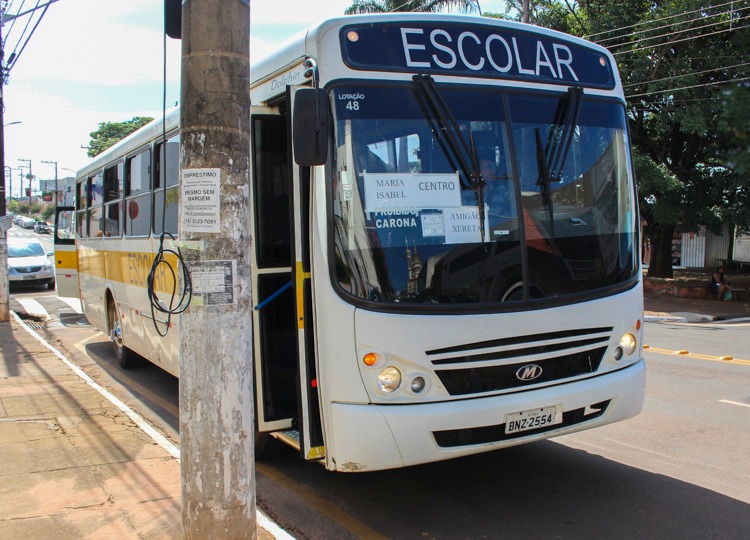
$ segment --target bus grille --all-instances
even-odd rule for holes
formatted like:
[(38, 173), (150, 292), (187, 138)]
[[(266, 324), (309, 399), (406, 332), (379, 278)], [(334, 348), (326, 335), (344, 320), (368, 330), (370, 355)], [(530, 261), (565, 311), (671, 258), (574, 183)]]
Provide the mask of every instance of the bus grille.
[[(612, 327), (575, 330), (499, 339), (494, 341), (471, 344), (426, 352), (427, 356), (449, 352), (466, 352), (490, 346), (504, 346), (505, 350), (476, 354), (465, 354), (432, 360), (435, 372), (450, 395), (457, 396), (512, 389), (553, 382), (593, 373), (597, 371), (608, 346)], [(541, 373), (534, 377), (518, 377), (529, 365)], [(498, 360), (508, 360), (512, 363), (497, 365)], [(494, 365), (481, 366), (481, 362)], [(472, 367), (462, 367), (469, 362)]]
[(592, 405), (587, 409), (586, 407), (569, 411), (563, 412), (563, 419), (562, 423), (531, 430), (507, 434), (505, 432), (505, 423), (501, 424), (472, 428), (438, 431), (432, 432), (437, 444), (443, 448), (493, 443), (529, 436), (574, 425), (600, 417), (606, 412), (611, 400), (601, 402)]

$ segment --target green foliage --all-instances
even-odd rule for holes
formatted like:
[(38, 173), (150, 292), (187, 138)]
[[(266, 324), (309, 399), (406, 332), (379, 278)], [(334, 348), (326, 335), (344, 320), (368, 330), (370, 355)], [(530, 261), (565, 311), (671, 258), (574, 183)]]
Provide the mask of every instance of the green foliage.
[(95, 131), (90, 133), (91, 138), (88, 147), (87, 156), (94, 157), (115, 144), (125, 137), (153, 120), (153, 118), (147, 117), (135, 117), (130, 120), (122, 122), (99, 122), (99, 128)]
[[(539, 26), (556, 30), (575, 35), (583, 34), (581, 21), (578, 19), (580, 10), (575, 9), (575, 3), (565, 2), (554, 0), (537, 0), (529, 3), (529, 23)], [(523, 0), (508, 0), (505, 4), (505, 10), (503, 14), (499, 15), (490, 14), (490, 16), (521, 22), (523, 18)]]
[(738, 174), (747, 178), (750, 172), (750, 86), (747, 82), (727, 89), (725, 93), (724, 106), (720, 114), (718, 126), (720, 141), (720, 150), (719, 159)]
[(472, 0), (376, 0), (354, 0), (352, 5), (344, 11), (346, 15), (376, 13), (399, 12), (435, 12), (447, 8), (454, 8), (465, 13), (476, 9), (476, 2)]
[[(723, 224), (750, 227), (750, 87), (730, 82), (750, 78), (750, 40), (741, 11), (731, 11), (733, 4), (722, 1), (674, 0), (652, 2), (644, 0), (542, 0), (533, 4), (532, 21), (584, 37), (608, 48), (617, 61), (626, 97), (642, 215), (653, 234), (670, 235), (672, 230), (695, 230), (699, 224), (718, 231)], [(510, 0), (511, 11), (517, 14), (520, 0)], [(672, 238), (654, 243), (668, 250)], [(561, 24), (560, 13), (566, 12), (565, 23)], [(671, 258), (665, 255), (658, 260), (669, 262)]]

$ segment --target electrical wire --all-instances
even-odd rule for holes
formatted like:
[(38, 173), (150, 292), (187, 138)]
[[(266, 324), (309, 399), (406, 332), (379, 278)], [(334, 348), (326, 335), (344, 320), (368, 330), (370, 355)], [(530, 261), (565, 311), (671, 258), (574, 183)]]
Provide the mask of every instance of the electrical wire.
[(627, 95), (626, 98), (629, 99), (640, 97), (684, 90), (705, 87), (721, 84), (737, 83), (750, 80), (750, 77), (743, 77), (745, 78), (735, 79), (727, 81), (716, 81), (711, 83), (707, 83), (676, 88), (667, 89), (637, 94)]
[[(635, 41), (613, 45), (612, 48), (617, 47), (625, 47), (656, 48), (665, 45), (669, 45), (690, 39), (697, 39), (725, 32), (739, 30), (745, 26), (733, 26), (717, 32), (713, 32), (676, 40), (668, 39), (674, 36), (705, 29), (721, 25), (729, 25), (729, 21), (720, 21), (714, 23), (706, 24), (675, 31), (661, 35), (642, 38), (639, 38)], [(648, 41), (659, 39), (666, 38), (662, 43), (643, 45)], [(627, 50), (614, 52), (611, 54), (615, 55), (632, 52), (632, 48)], [(744, 9), (750, 9), (749, 7)]]
[[(26, 22), (20, 37), (17, 42), (13, 51), (8, 57), (4, 70), (4, 76), (7, 77), (25, 49), (44, 16), (50, 5), (60, 0), (48, 0), (46, 4), (40, 6), (41, 0), (37, 0), (36, 6), (24, 12), (20, 12), (14, 16), (11, 26), (5, 38), (5, 42), (7, 43), (8, 34), (12, 31), (15, 21), (19, 19), (21, 15), (32, 14)], [(43, 8), (28, 36), (29, 37), (25, 37), (26, 33), (33, 18), (33, 13), (37, 10)], [(22, 3), (19, 9), (23, 10), (24, 1)], [(21, 45), (20, 52), (17, 48)]]
[[(640, 21), (633, 24), (586, 35), (582, 36), (585, 39), (595, 41), (592, 37), (608, 33), (631, 28), (635, 28), (636, 26), (650, 24), (650, 23), (662, 21), (695, 13), (701, 13), (707, 10), (726, 6), (730, 6), (734, 4), (734, 1), (729, 1), (722, 4), (718, 4), (714, 6), (702, 7), (698, 9), (677, 14), (651, 19), (648, 21)], [(622, 37), (636, 33), (636, 31), (631, 33), (622, 35)], [(659, 28), (670, 26), (666, 25)], [(610, 38), (606, 38), (603, 42)], [(731, 13), (734, 10), (730, 10)], [(599, 40), (597, 43), (601, 43)]]
[(625, 88), (660, 82), (691, 76), (700, 75), (723, 70), (746, 66), (750, 66), (750, 62), (743, 63), (729, 66), (724, 66), (716, 68), (679, 75), (674, 75), (658, 79), (652, 79), (641, 82), (623, 85), (623, 88)]
[[(147, 278), (147, 289), (153, 324), (158, 334), (162, 337), (166, 336), (171, 326), (171, 317), (185, 311), (190, 305), (192, 298), (192, 283), (189, 269), (179, 247), (175, 249), (165, 249), (165, 238), (169, 237), (173, 242), (176, 238), (166, 230), (167, 182), (167, 149), (166, 126), (167, 62), (167, 34), (163, 32), (163, 84), (162, 107), (162, 132), (160, 154), (163, 149), (163, 158), (161, 162), (163, 174), (163, 194), (161, 220), (161, 231), (158, 250)], [(165, 304), (158, 296), (156, 292), (156, 277), (158, 270), (165, 265), (171, 277), (172, 289), (170, 295), (169, 304)], [(161, 313), (167, 316), (164, 332), (158, 327), (157, 313)], [(176, 258), (178, 271), (168, 262), (165, 255), (171, 255)], [(181, 274), (183, 282), (181, 292), (179, 288), (179, 278)]]

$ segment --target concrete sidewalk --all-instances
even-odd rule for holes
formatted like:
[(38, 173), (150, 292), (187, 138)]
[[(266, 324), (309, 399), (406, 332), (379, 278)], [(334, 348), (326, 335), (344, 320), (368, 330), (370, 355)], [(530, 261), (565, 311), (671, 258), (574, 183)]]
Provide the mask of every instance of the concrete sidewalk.
[[(70, 539), (178, 539), (182, 537), (181, 488), (179, 450), (127, 407), (45, 343), (13, 313), (10, 323), (0, 323), (0, 490), (0, 538), (65, 540)], [(264, 540), (289, 536), (259, 512), (257, 537)]]
[(645, 321), (670, 320), (682, 322), (703, 322), (733, 320), (741, 319), (750, 317), (750, 301), (741, 301), (735, 300), (727, 302), (710, 299), (683, 298), (667, 295), (646, 294), (644, 298)]

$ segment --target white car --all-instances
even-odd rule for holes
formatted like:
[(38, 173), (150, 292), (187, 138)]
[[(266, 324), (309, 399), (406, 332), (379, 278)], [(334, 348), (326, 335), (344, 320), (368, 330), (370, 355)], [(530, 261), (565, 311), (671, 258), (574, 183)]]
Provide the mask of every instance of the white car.
[(36, 220), (32, 218), (28, 217), (21, 217), (19, 221), (19, 224), (22, 228), (27, 229), (33, 229), (36, 223)]
[(50, 289), (55, 289), (55, 268), (53, 262), (49, 258), (54, 252), (47, 253), (41, 243), (35, 240), (25, 240), (17, 238), (8, 238), (8, 274), (9, 284), (45, 285)]

